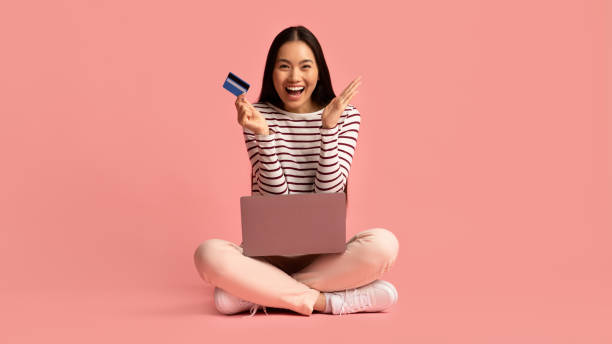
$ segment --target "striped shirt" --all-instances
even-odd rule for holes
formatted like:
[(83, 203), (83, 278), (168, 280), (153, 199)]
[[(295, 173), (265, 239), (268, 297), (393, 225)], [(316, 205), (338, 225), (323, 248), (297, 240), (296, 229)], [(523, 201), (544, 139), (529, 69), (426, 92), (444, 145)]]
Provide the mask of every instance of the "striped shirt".
[(270, 135), (257, 135), (245, 128), (243, 132), (248, 154), (251, 164), (252, 194), (270, 195), (306, 193), (324, 193), (345, 192), (346, 185), (357, 141), (360, 124), (360, 114), (354, 106), (349, 104), (343, 112), (334, 128), (322, 128), (321, 116), (323, 109), (310, 113), (294, 113), (288, 112), (268, 103), (254, 103), (253, 105), (265, 118), (270, 131)]

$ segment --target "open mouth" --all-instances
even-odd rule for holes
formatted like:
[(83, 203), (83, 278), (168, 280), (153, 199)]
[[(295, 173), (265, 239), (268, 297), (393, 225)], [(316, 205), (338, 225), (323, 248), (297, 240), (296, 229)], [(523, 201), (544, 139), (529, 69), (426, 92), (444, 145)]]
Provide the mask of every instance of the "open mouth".
[(297, 87), (285, 87), (285, 90), (291, 98), (299, 98), (305, 89), (305, 87), (304, 86), (301, 86)]

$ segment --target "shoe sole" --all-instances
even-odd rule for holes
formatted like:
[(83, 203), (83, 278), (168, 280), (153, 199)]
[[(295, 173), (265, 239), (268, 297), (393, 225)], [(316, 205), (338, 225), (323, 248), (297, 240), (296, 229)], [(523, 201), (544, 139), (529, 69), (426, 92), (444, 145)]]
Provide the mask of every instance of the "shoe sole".
[(222, 298), (225, 297), (221, 294), (223, 293), (222, 289), (215, 287), (214, 292), (214, 300), (216, 308), (220, 313), (225, 314), (231, 314), (224, 309), (222, 303), (223, 305)]
[(215, 287), (214, 294), (214, 300), (216, 308), (219, 312), (226, 315), (230, 315), (240, 313), (248, 309), (248, 307), (244, 309), (239, 308), (233, 309), (227, 309), (226, 305), (227, 299), (227, 292), (220, 288)]
[[(255, 304), (251, 302), (237, 298), (237, 297), (218, 287), (215, 287), (214, 292), (214, 300), (216, 308), (219, 312), (223, 314), (230, 315), (241, 313), (246, 311), (252, 308)], [(243, 306), (231, 305), (237, 301)], [(259, 307), (263, 307), (264, 312), (266, 312), (266, 307), (261, 306), (257, 305)], [(230, 306), (228, 306), (228, 301), (229, 303)]]
[(375, 283), (390, 291), (392, 291), (391, 292), (393, 296), (393, 300), (392, 304), (394, 304), (397, 302), (398, 298), (398, 293), (395, 287), (389, 282), (382, 280), (377, 280)]

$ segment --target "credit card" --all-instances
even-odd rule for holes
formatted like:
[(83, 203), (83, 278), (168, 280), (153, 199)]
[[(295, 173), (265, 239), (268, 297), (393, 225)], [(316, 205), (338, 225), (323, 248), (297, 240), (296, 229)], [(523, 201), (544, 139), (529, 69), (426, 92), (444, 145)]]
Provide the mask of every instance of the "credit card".
[(246, 93), (250, 85), (244, 81), (234, 74), (230, 72), (223, 85), (223, 87), (235, 95), (238, 96), (244, 93)]

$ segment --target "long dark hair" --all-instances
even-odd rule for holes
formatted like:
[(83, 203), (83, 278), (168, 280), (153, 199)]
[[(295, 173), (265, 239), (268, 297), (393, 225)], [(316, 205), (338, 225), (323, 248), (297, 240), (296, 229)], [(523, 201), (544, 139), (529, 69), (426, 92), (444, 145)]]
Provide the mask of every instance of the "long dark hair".
[(284, 110), (284, 106), (274, 87), (273, 80), (273, 72), (279, 49), (285, 43), (289, 41), (303, 41), (309, 46), (313, 53), (317, 64), (319, 80), (311, 96), (312, 101), (319, 106), (323, 107), (328, 105), (331, 100), (335, 97), (328, 68), (320, 45), (313, 33), (303, 26), (293, 26), (285, 29), (276, 36), (271, 45), (267, 56), (259, 102), (268, 102)]
[[(324, 107), (328, 105), (330, 101), (336, 97), (332, 85), (330, 75), (321, 46), (313, 33), (303, 26), (293, 26), (285, 29), (278, 34), (274, 39), (270, 47), (267, 57), (264, 72), (262, 86), (258, 102), (268, 102), (279, 108), (284, 109), (283, 103), (276, 91), (273, 82), (273, 72), (280, 47), (285, 43), (289, 41), (303, 41), (309, 46), (314, 55), (317, 66), (319, 79), (315, 88), (311, 96), (312, 101), (319, 106)], [(344, 191), (347, 201), (347, 211), (348, 209), (348, 179)]]

